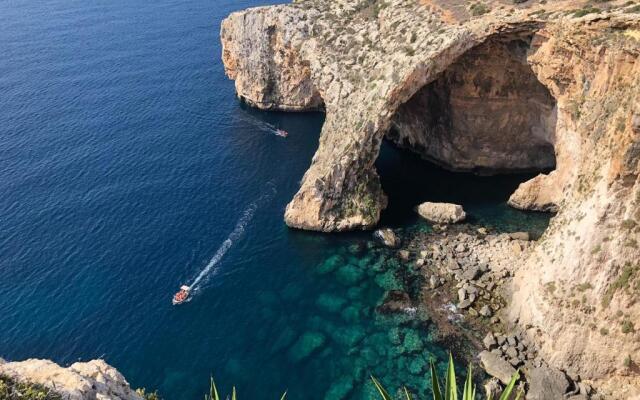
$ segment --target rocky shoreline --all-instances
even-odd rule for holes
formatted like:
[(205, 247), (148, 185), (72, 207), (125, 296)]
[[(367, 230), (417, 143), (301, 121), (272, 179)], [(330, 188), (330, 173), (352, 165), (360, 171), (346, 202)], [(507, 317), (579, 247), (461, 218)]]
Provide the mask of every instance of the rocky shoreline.
[(432, 231), (412, 233), (403, 238), (388, 229), (379, 230), (375, 235), (387, 246), (397, 248), (397, 257), (403, 262), (411, 264), (422, 276), (422, 286), (418, 299), (413, 300), (406, 294), (397, 293), (385, 303), (387, 309), (405, 310), (416, 303), (428, 310), (429, 315), (438, 327), (439, 340), (451, 349), (481, 367), (491, 378), (483, 383), (486, 393), (497, 397), (517, 369), (522, 372), (520, 387), (526, 394), (526, 399), (602, 399), (609, 398), (606, 393), (596, 393), (588, 379), (583, 382), (577, 373), (552, 367), (541, 357), (536, 346), (517, 324), (509, 323), (503, 312), (510, 295), (508, 291), (518, 263), (535, 245), (528, 232), (499, 233), (491, 232), (487, 227), (465, 224), (461, 225), (434, 225)]

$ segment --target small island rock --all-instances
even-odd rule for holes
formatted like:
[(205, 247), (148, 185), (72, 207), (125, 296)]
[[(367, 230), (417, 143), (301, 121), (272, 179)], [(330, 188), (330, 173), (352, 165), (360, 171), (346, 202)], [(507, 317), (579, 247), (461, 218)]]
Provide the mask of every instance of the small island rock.
[(446, 203), (438, 203), (426, 202), (418, 205), (418, 212), (420, 216), (433, 223), (444, 224), (449, 224), (461, 222), (466, 218), (466, 214), (461, 205)]

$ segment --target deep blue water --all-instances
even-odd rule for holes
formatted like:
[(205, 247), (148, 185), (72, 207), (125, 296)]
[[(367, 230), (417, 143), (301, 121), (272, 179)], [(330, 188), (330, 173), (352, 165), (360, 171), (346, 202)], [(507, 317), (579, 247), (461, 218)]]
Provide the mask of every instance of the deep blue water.
[[(434, 356), (441, 366), (447, 352), (429, 340), (433, 327), (419, 317), (385, 318), (374, 311), (385, 291), (404, 284), (394, 275), (403, 268), (392, 256), (369, 241), (369, 234), (324, 235), (288, 230), (281, 221), (285, 205), (294, 194), (316, 148), (323, 115), (267, 113), (244, 108), (235, 99), (233, 85), (223, 74), (218, 36), (220, 22), (229, 12), (275, 0), (110, 1), (64, 0), (26, 1), (4, 0), (0, 7), (0, 356), (14, 360), (32, 357), (52, 359), (61, 364), (101, 357), (121, 371), (133, 386), (156, 389), (168, 399), (200, 399), (212, 374), (226, 390), (234, 382), (242, 398), (274, 398), (287, 388), (292, 399), (370, 398), (372, 388), (367, 377), (372, 372), (394, 388), (402, 381), (426, 391), (424, 359)], [(509, 210), (503, 202), (523, 177), (483, 178), (446, 173), (386, 145), (378, 165), (392, 202), (383, 222), (398, 228), (420, 225), (410, 208), (420, 200), (441, 199), (462, 201), (478, 222), (506, 229), (543, 229), (547, 217)], [(180, 284), (193, 282), (247, 211), (250, 217), (211, 274), (205, 277), (189, 304), (173, 308), (169, 300)], [(287, 140), (272, 135), (275, 125), (291, 132)]]

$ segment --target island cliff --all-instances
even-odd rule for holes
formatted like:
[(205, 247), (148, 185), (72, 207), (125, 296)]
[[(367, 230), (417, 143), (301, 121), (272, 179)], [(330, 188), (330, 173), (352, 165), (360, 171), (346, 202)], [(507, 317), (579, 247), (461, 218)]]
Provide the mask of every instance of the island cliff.
[(374, 166), (383, 137), (449, 169), (486, 173), (550, 170), (519, 186), (508, 202), (516, 208), (557, 212), (543, 236), (518, 258), (506, 313), (510, 322), (522, 328), (551, 365), (575, 372), (602, 385), (640, 385), (639, 369), (640, 359), (640, 251), (638, 242), (640, 229), (640, 19), (637, 5), (621, 1), (604, 2), (606, 7), (575, 1), (513, 3), (504, 1), (468, 2), (456, 0), (385, 0), (333, 1), (305, 0), (286, 5), (255, 8), (231, 14), (222, 24), (223, 59), (228, 76), (235, 80), (238, 98), (260, 109), (298, 111), (323, 109), (327, 114), (317, 151), (298, 191), (286, 209), (285, 222), (292, 227), (326, 232), (374, 228), (387, 201)]

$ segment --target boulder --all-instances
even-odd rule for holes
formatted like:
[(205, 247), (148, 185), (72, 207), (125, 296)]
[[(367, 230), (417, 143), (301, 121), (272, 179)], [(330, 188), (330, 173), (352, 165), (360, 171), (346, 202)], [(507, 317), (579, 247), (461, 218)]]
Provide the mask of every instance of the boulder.
[(480, 315), (487, 318), (491, 316), (492, 314), (492, 312), (489, 306), (485, 305), (479, 310)]
[(390, 229), (386, 228), (384, 229), (379, 229), (375, 231), (373, 235), (377, 239), (383, 244), (388, 247), (393, 248), (397, 248), (400, 246), (401, 242), (398, 236)]
[(460, 302), (457, 307), (460, 309), (465, 309), (470, 307), (472, 303), (471, 299), (467, 299)]
[(472, 281), (476, 279), (480, 274), (480, 267), (477, 265), (472, 265), (463, 272), (462, 277), (467, 280)]
[(508, 357), (512, 359), (517, 359), (518, 355), (518, 351), (513, 347), (509, 347), (505, 352)]
[[(500, 380), (504, 385), (508, 384), (512, 376), (516, 371), (514, 367), (494, 353), (487, 351), (482, 351), (479, 355), (481, 365), (488, 374)], [(555, 397), (549, 397), (550, 399)]]
[(565, 395), (570, 384), (565, 375), (562, 371), (544, 366), (527, 371), (526, 375), (529, 386), (529, 390), (527, 394), (527, 400), (533, 400), (560, 399)]
[(466, 218), (466, 214), (461, 205), (459, 205), (448, 203), (436, 203), (426, 202), (418, 205), (418, 212), (420, 216), (433, 223), (444, 224), (448, 224), (461, 222)]
[(495, 337), (492, 332), (490, 332), (484, 337), (483, 342), (484, 346), (489, 350), (497, 346), (497, 342)]

